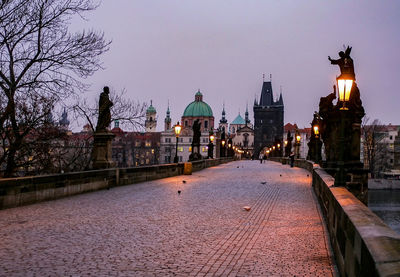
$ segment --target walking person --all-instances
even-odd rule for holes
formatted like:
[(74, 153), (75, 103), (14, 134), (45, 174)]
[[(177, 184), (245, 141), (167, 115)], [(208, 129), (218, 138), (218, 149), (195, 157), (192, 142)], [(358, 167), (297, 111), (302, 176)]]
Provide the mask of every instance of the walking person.
[(290, 156), (290, 166), (293, 167), (294, 165), (294, 161), (295, 157), (294, 152), (291, 152), (289, 158)]

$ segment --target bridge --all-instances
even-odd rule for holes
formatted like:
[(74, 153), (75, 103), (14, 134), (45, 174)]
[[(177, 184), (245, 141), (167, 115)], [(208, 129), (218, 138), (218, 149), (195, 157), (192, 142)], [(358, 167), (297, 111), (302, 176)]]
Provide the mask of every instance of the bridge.
[[(215, 166), (219, 161), (195, 163), (194, 168), (212, 166), (189, 175), (180, 175), (183, 164), (162, 166), (133, 170), (106, 170), (62, 176), (49, 176), (9, 180), (10, 188), (1, 190), (0, 197), (3, 207), (13, 199), (29, 199), (26, 195), (34, 195), (31, 184), (37, 190), (45, 188), (42, 183), (54, 180), (54, 190), (69, 192), (78, 190), (62, 187), (62, 180), (69, 179), (70, 184), (83, 188), (83, 184), (76, 185), (78, 179), (98, 188), (108, 188), (88, 193), (0, 210), (0, 276), (226, 276), (336, 276), (340, 273), (349, 276), (394, 276), (399, 272), (400, 254), (399, 248), (400, 237), (385, 225), (344, 188), (332, 188), (333, 178), (306, 161), (296, 161), (296, 165), (309, 170), (270, 161), (261, 164), (257, 161), (236, 161)], [(123, 186), (116, 185), (133, 182), (129, 174), (134, 174), (138, 180), (157, 179)], [(49, 190), (40, 193), (36, 192), (36, 198), (44, 199)], [(11, 192), (19, 183), (22, 188), (12, 197)], [(5, 188), (3, 179), (0, 188)]]

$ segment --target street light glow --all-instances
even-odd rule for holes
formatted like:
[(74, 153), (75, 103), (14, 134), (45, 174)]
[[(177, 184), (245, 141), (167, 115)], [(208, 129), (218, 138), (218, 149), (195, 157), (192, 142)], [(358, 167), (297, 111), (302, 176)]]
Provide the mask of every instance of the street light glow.
[(179, 120), (175, 126), (174, 125), (174, 130), (177, 138), (178, 137), (179, 137), (182, 127), (179, 123)]

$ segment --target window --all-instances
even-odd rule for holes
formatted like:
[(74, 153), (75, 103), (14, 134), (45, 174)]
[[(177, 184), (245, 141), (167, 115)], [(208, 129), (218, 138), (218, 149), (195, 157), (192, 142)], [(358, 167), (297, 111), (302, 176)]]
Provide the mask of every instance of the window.
[(165, 138), (165, 142), (168, 143), (170, 143), (171, 142), (171, 138)]
[(204, 128), (207, 129), (208, 127), (208, 121), (206, 121), (208, 120), (204, 121)]
[(390, 136), (390, 140), (394, 139), (393, 138), (393, 136)]
[(232, 127), (232, 133), (235, 133), (235, 127)]
[(146, 159), (146, 164), (149, 164), (150, 162), (150, 160), (148, 159)]
[(189, 121), (185, 120), (185, 127), (188, 127), (188, 122)]
[(151, 145), (151, 141), (146, 141), (145, 144), (146, 147), (150, 147)]
[(141, 142), (138, 140), (135, 141), (135, 146), (138, 147), (140, 147), (141, 146)]
[(192, 152), (192, 147), (190, 145), (189, 150), (189, 152)]
[(184, 140), (183, 138), (182, 138), (180, 138), (180, 142), (182, 142), (183, 144)]
[(183, 147), (181, 146), (178, 147), (178, 152), (183, 152)]
[(151, 153), (154, 154), (155, 152), (155, 150), (153, 149), (151, 149)]
[(189, 142), (192, 143), (192, 138), (189, 138)]
[(208, 147), (202, 147), (202, 152), (207, 152), (208, 151)]
[(179, 162), (182, 162), (183, 158), (182, 160), (182, 156), (178, 156)]

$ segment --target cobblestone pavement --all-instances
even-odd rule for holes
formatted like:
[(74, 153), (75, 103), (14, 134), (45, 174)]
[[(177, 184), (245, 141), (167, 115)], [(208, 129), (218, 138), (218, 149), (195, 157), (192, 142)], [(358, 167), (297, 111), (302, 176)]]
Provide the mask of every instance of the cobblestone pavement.
[[(305, 170), (269, 162), (262, 164), (256, 161), (238, 161), (199, 171), (190, 176), (180, 176), (95, 192), (43, 203), (0, 211), (0, 276), (332, 276), (334, 272), (326, 242), (327, 240), (315, 199), (311, 190), (311, 179)], [(250, 212), (243, 210), (243, 206), (251, 206)]]

